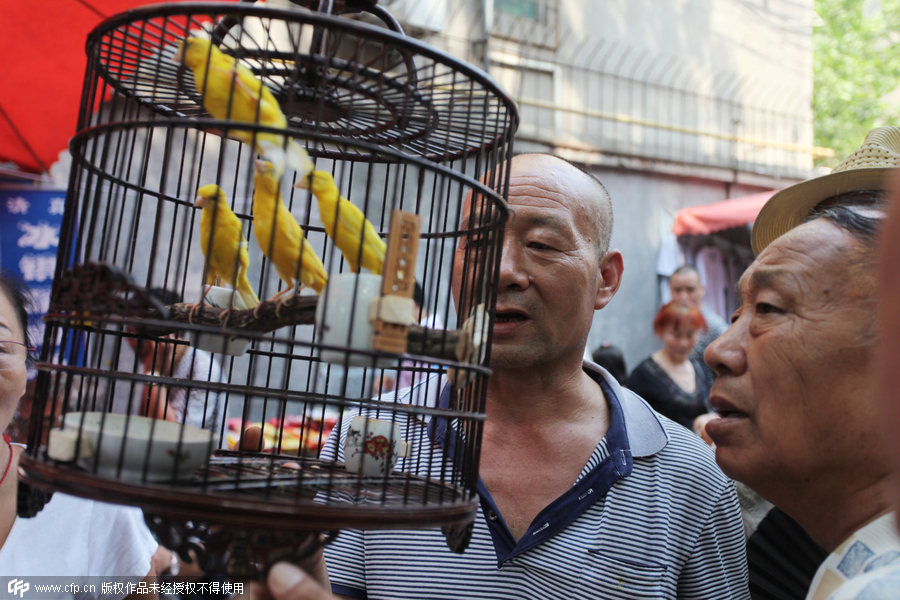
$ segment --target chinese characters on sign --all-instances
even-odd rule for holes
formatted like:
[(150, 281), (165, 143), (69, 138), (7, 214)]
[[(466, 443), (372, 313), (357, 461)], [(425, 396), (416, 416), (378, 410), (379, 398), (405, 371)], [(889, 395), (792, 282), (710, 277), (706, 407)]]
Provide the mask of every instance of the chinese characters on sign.
[[(19, 184), (0, 184), (0, 267), (20, 277), (26, 284), (34, 301), (34, 311), (30, 315), (29, 338), (38, 348), (34, 355), (38, 360), (42, 353), (63, 353), (62, 359), (69, 364), (81, 364), (84, 354), (85, 335), (79, 331), (68, 337), (65, 348), (58, 347), (63, 336), (57, 335), (52, 348), (43, 348), (45, 329), (42, 318), (49, 310), (53, 280), (56, 274), (58, 250), (64, 242), (61, 238), (64, 213), (66, 209), (65, 191), (58, 189), (41, 189)], [(26, 397), (19, 404), (15, 415), (4, 433), (16, 441), (25, 441), (27, 416), (30, 410), (30, 398)], [(78, 247), (73, 239), (69, 261), (78, 260)], [(29, 369), (29, 380), (37, 376), (36, 369)]]
[(32, 315), (29, 336), (39, 347), (44, 337), (44, 325), (40, 318), (46, 313), (50, 305), (50, 292), (56, 267), (56, 253), (59, 248), (59, 236), (65, 204), (65, 192), (61, 190), (45, 190), (22, 186), (5, 186), (0, 189), (0, 266), (22, 278), (35, 301), (35, 311)]
[(48, 311), (52, 282), (56, 270), (57, 252), (60, 241), (59, 237), (65, 203), (65, 192), (61, 190), (36, 189), (25, 186), (5, 186), (0, 189), (0, 266), (20, 276), (28, 286), (36, 304), (36, 311), (32, 316), (31, 339), (39, 345), (43, 340), (43, 325), (39, 318)]

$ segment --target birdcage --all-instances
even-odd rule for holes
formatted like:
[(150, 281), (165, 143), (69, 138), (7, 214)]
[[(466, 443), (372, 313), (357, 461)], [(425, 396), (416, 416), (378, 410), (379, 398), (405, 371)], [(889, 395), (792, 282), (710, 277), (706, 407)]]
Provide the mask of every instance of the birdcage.
[[(508, 211), (504, 198), (505, 169), (518, 117), (513, 103), (488, 75), (397, 31), (302, 6), (278, 9), (247, 4), (185, 3), (145, 7), (109, 19), (91, 33), (79, 127), (70, 145), (73, 161), (37, 384), (34, 418), (22, 467), (23, 481), (34, 490), (55, 491), (141, 507), (159, 541), (205, 569), (233, 575), (258, 575), (274, 558), (298, 558), (343, 528), (442, 528), (453, 551), (464, 551), (476, 511), (476, 483), (500, 243)], [(397, 29), (384, 11), (371, 2), (347, 2), (342, 11), (366, 9)], [(40, 509), (36, 497), (20, 504), (20, 514)]]

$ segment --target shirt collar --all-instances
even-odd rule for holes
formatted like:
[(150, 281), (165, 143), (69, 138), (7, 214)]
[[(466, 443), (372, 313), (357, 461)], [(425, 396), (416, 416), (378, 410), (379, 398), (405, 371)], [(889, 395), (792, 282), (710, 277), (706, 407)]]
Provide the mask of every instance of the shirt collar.
[[(498, 566), (552, 538), (567, 527), (597, 500), (605, 496), (618, 480), (631, 474), (634, 456), (647, 456), (661, 450), (668, 440), (661, 423), (654, 413), (639, 397), (620, 387), (608, 373), (596, 365), (585, 362), (584, 370), (602, 389), (609, 408), (609, 423), (605, 437), (608, 456), (581, 476), (566, 492), (540, 512), (522, 537), (516, 541), (503, 521), (489, 492), (479, 477), (477, 484), (481, 507), (494, 545)], [(447, 417), (432, 416), (427, 427), (428, 437), (443, 449), (444, 453), (451, 458), (457, 456), (460, 434)], [(443, 386), (439, 401), (439, 408), (450, 408), (450, 385)], [(633, 448), (636, 444), (640, 454), (635, 454)]]
[(658, 416), (643, 399), (629, 390), (621, 387), (618, 383), (605, 369), (589, 361), (584, 361), (583, 366), (586, 373), (599, 383), (603, 380), (611, 390), (613, 395), (619, 402), (623, 415), (630, 450), (633, 457), (645, 457), (654, 455), (665, 447), (668, 441), (668, 436)]
[[(631, 391), (621, 387), (615, 379), (603, 368), (589, 361), (584, 361), (583, 370), (603, 388), (610, 408), (610, 428), (606, 435), (610, 443), (610, 451), (614, 447), (629, 450), (632, 457), (646, 457), (651, 456), (662, 450), (668, 442), (668, 436), (658, 416), (645, 401)], [(455, 450), (457, 436), (455, 430), (448, 428), (448, 418), (430, 418), (428, 425), (428, 437), (443, 448), (449, 437), (449, 447), (445, 448), (452, 456)], [(439, 399), (439, 408), (450, 409), (450, 385), (444, 384)], [(625, 439), (609, 439), (612, 434), (617, 438), (620, 427)]]

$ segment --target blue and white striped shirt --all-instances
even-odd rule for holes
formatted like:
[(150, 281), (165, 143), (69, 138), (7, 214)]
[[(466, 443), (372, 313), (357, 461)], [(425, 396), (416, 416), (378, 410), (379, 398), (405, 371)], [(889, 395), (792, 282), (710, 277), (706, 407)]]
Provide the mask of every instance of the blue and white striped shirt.
[[(488, 491), (479, 480), (480, 504), (471, 541), (464, 555), (450, 552), (441, 531), (344, 530), (325, 551), (333, 592), (355, 598), (382, 599), (505, 599), (597, 598), (612, 599), (667, 598), (724, 600), (749, 598), (744, 536), (734, 484), (720, 472), (708, 447), (686, 429), (653, 412), (641, 398), (619, 386), (605, 371), (588, 362), (584, 368), (601, 386), (609, 404), (611, 425), (573, 487), (541, 512), (517, 543), (499, 515)], [(414, 436), (410, 429), (416, 423), (434, 442), (441, 443), (452, 428), (436, 417), (429, 427), (414, 420), (406, 424), (406, 440)], [(325, 446), (322, 457), (342, 459), (346, 426), (339, 437), (334, 434)], [(397, 464), (421, 464), (415, 456)]]

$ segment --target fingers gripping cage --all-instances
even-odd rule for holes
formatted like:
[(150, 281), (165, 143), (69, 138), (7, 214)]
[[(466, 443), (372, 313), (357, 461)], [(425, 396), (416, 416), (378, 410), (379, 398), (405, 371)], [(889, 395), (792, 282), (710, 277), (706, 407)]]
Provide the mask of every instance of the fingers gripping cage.
[[(511, 101), (488, 76), (416, 41), (350, 20), (310, 12), (205, 3), (148, 7), (112, 18), (92, 33), (79, 129), (70, 146), (73, 161), (38, 383), (28, 450), (22, 461), (24, 480), (35, 487), (143, 507), (158, 536), (212, 570), (245, 575), (282, 556), (297, 558), (322, 541), (318, 533), (351, 528), (441, 527), (454, 550), (464, 549), (477, 507), (476, 488), (490, 333), (502, 234), (508, 214), (503, 192), (517, 114)], [(422, 218), (413, 280), (422, 288), (409, 320), (407, 352), (399, 354), (354, 345), (351, 334), (369, 323), (367, 305), (356, 306), (366, 280), (382, 267), (367, 254), (388, 236), (394, 209)], [(285, 125), (231, 112), (217, 118), (206, 109), (205, 94), (224, 93), (229, 107), (254, 81), (215, 90), (197, 86), (192, 71), (173, 59), (179, 41), (203, 31), (219, 31), (222, 50), (271, 90), (285, 116)], [(293, 142), (309, 152), (316, 170), (312, 179), (287, 163), (266, 201), (262, 174), (269, 155), (260, 139), (276, 140), (285, 152)], [(325, 337), (333, 322), (346, 328), (345, 337)], [(331, 179), (334, 202), (314, 183)], [(349, 276), (348, 296), (339, 296), (336, 281)], [(202, 199), (200, 191), (210, 183), (223, 193)], [(329, 281), (318, 291), (314, 271)]]

